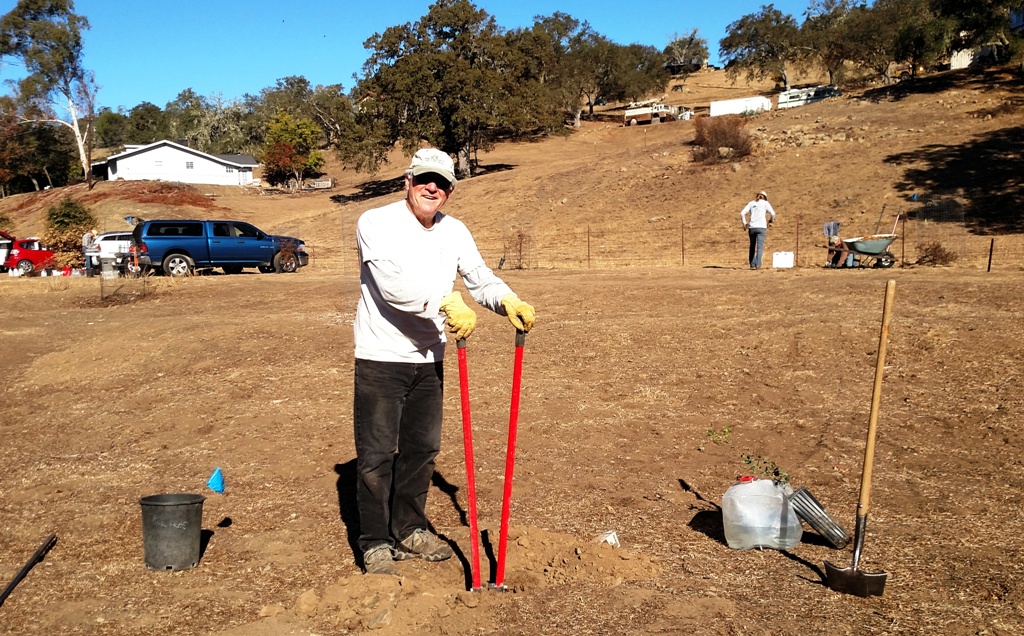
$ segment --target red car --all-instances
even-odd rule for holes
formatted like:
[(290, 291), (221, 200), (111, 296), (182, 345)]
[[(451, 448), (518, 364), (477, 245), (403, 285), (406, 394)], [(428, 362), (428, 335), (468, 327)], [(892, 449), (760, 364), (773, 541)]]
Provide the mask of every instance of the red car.
[(43, 247), (38, 238), (30, 237), (31, 238), (12, 239), (9, 252), (3, 264), (6, 268), (11, 269), (18, 268), (24, 275), (38, 269), (51, 266), (54, 252)]

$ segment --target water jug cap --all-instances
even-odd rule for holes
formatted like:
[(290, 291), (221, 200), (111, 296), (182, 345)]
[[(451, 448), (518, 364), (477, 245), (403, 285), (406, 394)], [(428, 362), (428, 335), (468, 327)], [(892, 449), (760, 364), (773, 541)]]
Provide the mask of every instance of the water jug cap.
[(738, 477), (738, 481), (742, 483), (748, 483), (756, 480), (756, 477), (751, 475), (744, 475), (746, 476), (742, 476)]

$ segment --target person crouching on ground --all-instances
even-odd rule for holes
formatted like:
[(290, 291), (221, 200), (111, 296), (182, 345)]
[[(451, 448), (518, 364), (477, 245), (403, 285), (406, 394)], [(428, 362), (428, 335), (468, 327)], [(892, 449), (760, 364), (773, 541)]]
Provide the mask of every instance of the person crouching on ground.
[(741, 212), (741, 220), (744, 228), (748, 230), (749, 242), (749, 264), (751, 269), (761, 269), (762, 259), (767, 230), (775, 220), (775, 212), (768, 200), (766, 191), (760, 191), (753, 200), (746, 205)]
[(357, 461), (357, 502), (360, 518), (359, 544), (366, 574), (399, 575), (394, 561), (415, 558), (438, 562), (454, 555), (451, 547), (430, 531), (425, 512), (426, 499), (440, 445), (442, 420), (443, 359), (446, 345), (445, 323), (456, 339), (468, 338), (476, 325), (476, 316), (453, 286), (458, 274), (476, 303), (507, 317), (517, 330), (530, 331), (535, 319), (534, 307), (524, 302), (486, 266), (468, 229), (462, 222), (440, 212), (456, 186), (453, 161), (446, 153), (430, 147), (416, 152), (405, 175), (405, 199), (364, 212), (358, 220), (356, 234), (360, 263), (360, 294), (355, 317), (354, 432)]

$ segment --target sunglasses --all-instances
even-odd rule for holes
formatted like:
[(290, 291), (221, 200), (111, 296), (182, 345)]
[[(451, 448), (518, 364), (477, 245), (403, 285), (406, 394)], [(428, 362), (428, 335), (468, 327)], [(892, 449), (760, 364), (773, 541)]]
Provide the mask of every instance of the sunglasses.
[(445, 190), (449, 190), (451, 187), (451, 182), (438, 174), (429, 172), (418, 175), (414, 175), (412, 179), (413, 185), (418, 186), (422, 186), (430, 183), (434, 183), (438, 189)]

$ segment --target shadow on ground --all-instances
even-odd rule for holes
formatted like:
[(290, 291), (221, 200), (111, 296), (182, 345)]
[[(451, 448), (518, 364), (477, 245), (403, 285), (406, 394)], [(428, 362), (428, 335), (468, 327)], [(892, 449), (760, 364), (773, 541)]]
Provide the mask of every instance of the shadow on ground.
[(405, 175), (395, 178), (383, 180), (372, 180), (363, 182), (355, 194), (342, 194), (332, 195), (330, 198), (332, 202), (343, 205), (349, 203), (359, 202), (404, 191)]
[(940, 94), (952, 90), (977, 90), (986, 92), (999, 83), (1005, 88), (1024, 89), (1024, 78), (1010, 72), (1005, 68), (983, 69), (971, 68), (940, 72), (921, 76), (901, 82), (870, 89), (863, 93), (864, 98), (873, 101), (900, 101), (912, 95), (928, 94)]
[(887, 163), (920, 166), (906, 169), (902, 183), (896, 186), (905, 193), (923, 193), (920, 199), (924, 206), (919, 214), (927, 215), (929, 206), (940, 206), (944, 203), (934, 193), (953, 193), (963, 207), (963, 219), (969, 229), (976, 234), (1000, 234), (1024, 231), (1024, 217), (1021, 210), (1024, 205), (1024, 159), (1019, 152), (1024, 145), (1024, 128), (1016, 127), (998, 130), (979, 136), (973, 143), (944, 145), (932, 144), (913, 151), (891, 155), (886, 158)]

